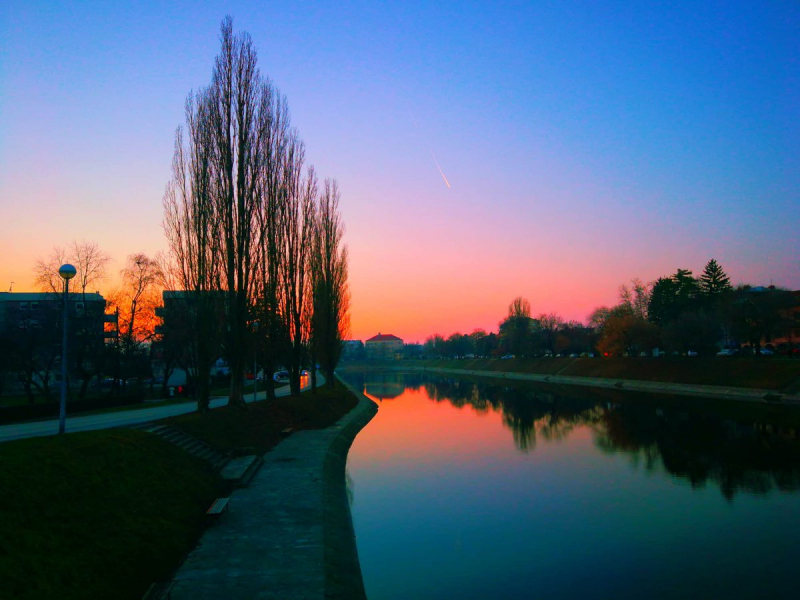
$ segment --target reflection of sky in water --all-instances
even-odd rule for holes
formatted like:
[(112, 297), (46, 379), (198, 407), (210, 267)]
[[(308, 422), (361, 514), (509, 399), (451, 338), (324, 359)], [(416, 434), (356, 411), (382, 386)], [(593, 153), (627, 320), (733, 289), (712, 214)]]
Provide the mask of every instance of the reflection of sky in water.
[(347, 461), (354, 488), (353, 518), (366, 589), (370, 598), (451, 597), (754, 597), (766, 593), (794, 595), (795, 588), (790, 577), (800, 553), (793, 538), (800, 525), (800, 495), (775, 491), (760, 495), (741, 491), (728, 500), (712, 481), (693, 489), (688, 478), (669, 475), (658, 460), (650, 471), (629, 452), (600, 452), (597, 441), (606, 434), (598, 424), (573, 423), (560, 438), (539, 425), (534, 446), (520, 452), (500, 412), (431, 401), (424, 386), (394, 399), (381, 402), (379, 414), (356, 438)]

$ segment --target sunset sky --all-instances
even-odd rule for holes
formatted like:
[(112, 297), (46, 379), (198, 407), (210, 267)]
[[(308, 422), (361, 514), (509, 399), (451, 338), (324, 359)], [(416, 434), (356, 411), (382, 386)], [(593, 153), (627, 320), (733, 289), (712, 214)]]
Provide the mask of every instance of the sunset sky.
[(636, 276), (648, 282), (683, 267), (698, 273), (709, 258), (716, 258), (736, 283), (800, 287), (800, 5), (794, 1), (659, 3), (630, 2), (402, 3), (193, 2), (75, 3), (5, 0), (0, 15), (0, 290), (31, 291), (34, 259), (76, 239), (95, 241), (116, 259), (101, 291), (110, 290), (127, 254), (167, 249), (161, 228), (163, 188), (169, 179), (175, 128), (182, 123), (186, 94), (209, 83), (222, 17), (231, 13), (236, 31), (249, 31), (259, 52), (259, 66), (287, 97), (294, 123), (320, 176), (339, 179), (349, 250), (353, 338), (365, 339), (380, 332), (422, 342), (428, 334), (495, 330), (514, 296), (528, 297), (534, 313), (555, 311), (568, 319), (584, 320), (596, 306), (615, 303), (618, 286)]

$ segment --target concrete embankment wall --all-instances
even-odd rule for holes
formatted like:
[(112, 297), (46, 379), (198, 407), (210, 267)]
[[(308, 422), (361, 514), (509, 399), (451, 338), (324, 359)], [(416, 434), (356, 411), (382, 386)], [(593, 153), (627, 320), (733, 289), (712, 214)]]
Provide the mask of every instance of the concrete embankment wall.
[(377, 405), (353, 387), (339, 379), (359, 400), (359, 404), (335, 426), (342, 428), (331, 444), (326, 455), (323, 469), (324, 485), (323, 491), (324, 503), (324, 548), (325, 598), (366, 598), (359, 561), (346, 484), (346, 463), (349, 449), (356, 436), (378, 412)]
[(750, 402), (800, 405), (800, 395), (784, 394), (769, 390), (707, 385), (673, 383), (635, 380), (536, 374), (482, 370), (458, 369), (453, 368), (408, 366), (403, 365), (402, 370), (407, 370), (456, 375), (527, 381), (552, 384), (614, 389), (642, 392), (725, 399)]

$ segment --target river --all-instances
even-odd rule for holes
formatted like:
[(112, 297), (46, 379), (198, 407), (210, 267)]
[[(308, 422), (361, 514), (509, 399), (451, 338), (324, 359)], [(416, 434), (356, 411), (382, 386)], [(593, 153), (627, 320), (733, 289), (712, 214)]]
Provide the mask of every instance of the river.
[(697, 399), (673, 399), (631, 394), (478, 382), (431, 375), (349, 373), (344, 376), (381, 406), (378, 414), (353, 442), (347, 465), (351, 508), (366, 592), (369, 598), (708, 598), (799, 597), (796, 570), (800, 556), (800, 433), (783, 419), (753, 420), (752, 416), (718, 416)]

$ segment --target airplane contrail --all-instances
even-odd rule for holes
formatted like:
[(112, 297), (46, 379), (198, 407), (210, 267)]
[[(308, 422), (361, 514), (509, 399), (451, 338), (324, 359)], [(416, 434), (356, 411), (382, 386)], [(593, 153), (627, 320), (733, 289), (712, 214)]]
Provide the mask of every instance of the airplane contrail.
[[(440, 165), (431, 147), (429, 149), (435, 164), (441, 175), (448, 189), (451, 189), (451, 186)], [(408, 111), (416, 129), (419, 131), (421, 129), (412, 111), (410, 106), (408, 106)]]
[(451, 189), (451, 186), (440, 166), (438, 162), (432, 149), (430, 149), (430, 152), (435, 163), (444, 181), (448, 188), (449, 189)]

